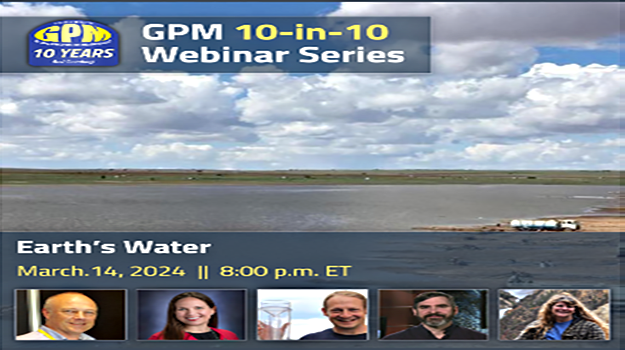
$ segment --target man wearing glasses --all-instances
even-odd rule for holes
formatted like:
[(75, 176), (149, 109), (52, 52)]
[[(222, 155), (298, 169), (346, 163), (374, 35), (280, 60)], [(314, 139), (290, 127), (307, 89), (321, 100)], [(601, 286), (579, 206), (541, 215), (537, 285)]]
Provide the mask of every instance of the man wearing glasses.
[(75, 292), (66, 292), (49, 297), (45, 302), (42, 311), (43, 316), (45, 317), (45, 325), (41, 327), (36, 331), (17, 336), (16, 340), (94, 340), (96, 339), (84, 333), (89, 330), (94, 326), (97, 315), (97, 304), (91, 299), (83, 294)]

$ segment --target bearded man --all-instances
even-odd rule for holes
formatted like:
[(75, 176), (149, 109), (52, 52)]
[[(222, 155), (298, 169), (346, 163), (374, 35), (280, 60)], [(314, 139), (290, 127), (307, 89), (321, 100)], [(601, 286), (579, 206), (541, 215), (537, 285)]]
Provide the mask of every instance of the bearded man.
[(459, 326), (453, 323), (453, 318), (457, 315), (459, 311), (454, 299), (451, 295), (441, 292), (425, 292), (417, 296), (414, 300), (412, 311), (420, 322), (418, 326), (411, 327), (402, 331), (385, 336), (382, 340), (486, 340), (488, 335), (476, 331)]

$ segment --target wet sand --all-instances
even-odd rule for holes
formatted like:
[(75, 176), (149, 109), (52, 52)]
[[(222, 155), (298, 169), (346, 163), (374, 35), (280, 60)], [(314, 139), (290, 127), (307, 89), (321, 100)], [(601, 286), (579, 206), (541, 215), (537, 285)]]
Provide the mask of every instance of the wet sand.
[(596, 233), (584, 232), (520, 232), (513, 234), (505, 232), (459, 232), (437, 233), (420, 233), (414, 240), (404, 235), (386, 235), (375, 243), (376, 248), (368, 250), (366, 259), (353, 265), (368, 269), (369, 281), (382, 281), (385, 288), (395, 287), (404, 288), (412, 281), (420, 281), (414, 284), (435, 286), (442, 288), (486, 287), (491, 288), (532, 286), (536, 287), (551, 286), (583, 287), (616, 286), (619, 280), (619, 234), (603, 232)]

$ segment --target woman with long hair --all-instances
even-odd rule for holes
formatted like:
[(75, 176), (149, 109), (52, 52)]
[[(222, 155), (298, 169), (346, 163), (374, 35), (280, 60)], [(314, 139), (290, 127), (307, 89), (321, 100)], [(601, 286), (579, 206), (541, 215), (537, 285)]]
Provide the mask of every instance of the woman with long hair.
[(167, 323), (163, 330), (150, 336), (147, 340), (238, 340), (236, 334), (230, 331), (217, 328), (218, 322), (217, 308), (214, 302), (207, 296), (201, 293), (195, 292), (186, 292), (177, 295), (170, 301), (167, 312)]
[(591, 311), (586, 308), (583, 304), (569, 293), (560, 293), (552, 296), (541, 308), (538, 314), (538, 318), (527, 326), (515, 340), (605, 340), (609, 339), (609, 327)]

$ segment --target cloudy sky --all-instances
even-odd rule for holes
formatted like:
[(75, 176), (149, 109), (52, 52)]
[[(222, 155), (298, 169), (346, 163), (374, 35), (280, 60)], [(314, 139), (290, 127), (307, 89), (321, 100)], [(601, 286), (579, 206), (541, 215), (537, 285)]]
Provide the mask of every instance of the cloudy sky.
[(2, 3), (0, 9), (2, 16), (251, 16), (431, 16), (433, 48), (432, 74), (389, 75), (326, 74), (322, 75), (256, 74), (195, 75), (177, 74), (2, 74), (0, 109), (1, 117), (0, 164), (4, 167), (57, 168), (111, 168), (282, 169), (621, 169), (620, 135), (623, 71), (619, 68), (621, 7), (616, 3), (351, 3), (192, 3)]

